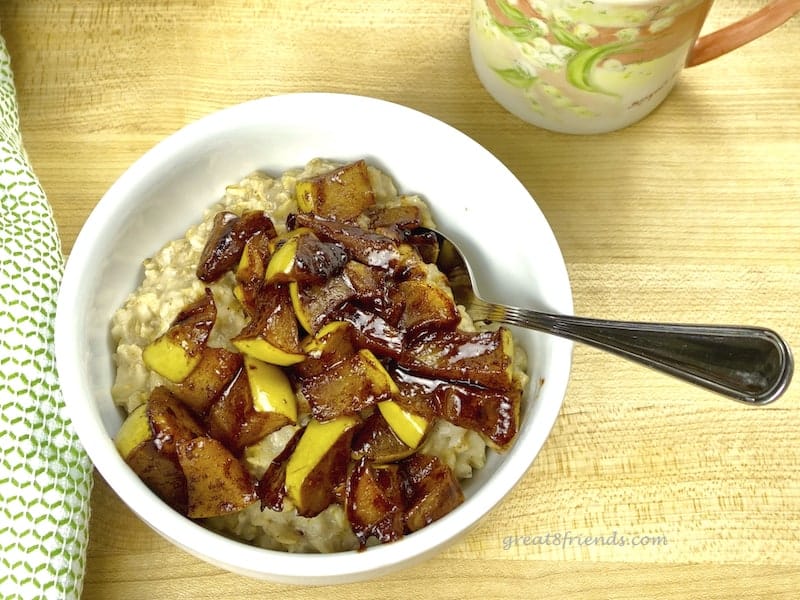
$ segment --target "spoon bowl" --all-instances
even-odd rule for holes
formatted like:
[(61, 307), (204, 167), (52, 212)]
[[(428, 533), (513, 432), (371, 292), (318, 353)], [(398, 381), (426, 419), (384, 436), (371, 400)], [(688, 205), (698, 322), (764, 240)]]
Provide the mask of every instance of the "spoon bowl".
[(509, 324), (559, 336), (610, 352), (750, 405), (765, 405), (779, 398), (789, 386), (793, 372), (793, 360), (790, 348), (783, 338), (772, 330), (759, 327), (615, 321), (555, 314), (488, 302), (482, 299), (476, 286), (470, 264), (458, 246), (440, 231), (420, 227), (415, 233), (436, 237), (439, 247), (437, 266), (447, 276), (457, 304), (462, 305), (474, 320)]

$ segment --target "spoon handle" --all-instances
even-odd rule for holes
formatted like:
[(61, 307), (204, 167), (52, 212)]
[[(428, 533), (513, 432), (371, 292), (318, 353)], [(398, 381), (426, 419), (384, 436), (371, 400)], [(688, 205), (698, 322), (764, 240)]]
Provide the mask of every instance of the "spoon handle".
[(613, 321), (551, 314), (512, 307), (484, 303), (485, 320), (502, 322), (553, 334), (603, 349), (748, 404), (757, 405), (767, 404), (781, 395), (791, 380), (793, 369), (793, 358), (787, 343), (774, 331), (758, 327), (666, 324)]

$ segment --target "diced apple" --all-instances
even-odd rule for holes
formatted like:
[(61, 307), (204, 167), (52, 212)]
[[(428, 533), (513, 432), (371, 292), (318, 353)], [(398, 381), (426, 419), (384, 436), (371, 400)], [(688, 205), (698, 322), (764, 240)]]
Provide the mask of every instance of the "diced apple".
[(205, 433), (205, 429), (194, 417), (188, 408), (174, 395), (167, 388), (159, 386), (153, 390), (146, 404), (147, 410), (147, 416), (156, 446), (162, 453), (175, 455), (175, 444), (183, 440), (188, 440)]
[(287, 464), (304, 432), (304, 428), (298, 428), (279, 454), (272, 460), (256, 486), (257, 492), (261, 501), (262, 511), (266, 508), (279, 512), (283, 510), (283, 501), (286, 495), (285, 485)]
[(154, 440), (150, 439), (143, 442), (132, 449), (126, 458), (126, 462), (145, 484), (150, 489), (167, 504), (180, 513), (185, 515), (187, 511), (187, 482), (176, 455), (168, 455), (160, 451)]
[(321, 241), (312, 232), (292, 236), (274, 253), (267, 267), (266, 278), (267, 283), (288, 281), (301, 282), (322, 283), (341, 271), (348, 258), (344, 249), (339, 244)]
[(167, 384), (167, 388), (198, 415), (203, 415), (229, 384), (242, 366), (242, 355), (225, 349), (207, 346), (203, 350), (200, 362), (182, 382)]
[(355, 434), (352, 443), (352, 456), (356, 460), (363, 458), (378, 464), (396, 462), (412, 454), (415, 450), (402, 442), (389, 425), (379, 410), (373, 412)]
[(395, 402), (406, 409), (431, 419), (440, 418), (459, 426), (478, 432), (491, 447), (501, 452), (507, 450), (513, 441), (519, 428), (520, 410), (522, 391), (517, 384), (506, 390), (498, 390), (412, 374), (400, 369), (393, 369), (391, 373), (401, 392), (394, 397)]
[(288, 276), (294, 267), (298, 244), (296, 235), (285, 241), (275, 252), (271, 257), (267, 266), (265, 277), (266, 281), (271, 282), (278, 280), (288, 281), (292, 279)]
[(321, 240), (339, 243), (347, 252), (350, 258), (368, 265), (388, 269), (393, 269), (397, 266), (400, 256), (397, 241), (374, 231), (362, 228), (355, 224), (347, 223), (334, 219), (328, 219), (315, 214), (300, 213), (295, 216), (295, 221), (298, 226), (310, 228)]
[(278, 413), (285, 416), (290, 422), (296, 423), (298, 414), (297, 401), (289, 379), (282, 369), (274, 365), (256, 359), (247, 355), (244, 359), (244, 368), (249, 384), (254, 410), (265, 413), (270, 412)]
[(342, 272), (323, 283), (288, 283), (292, 305), (297, 319), (306, 331), (313, 334), (330, 319), (335, 317), (336, 311), (354, 296), (354, 291), (348, 280)]
[(388, 424), (400, 440), (410, 448), (415, 449), (419, 446), (427, 431), (429, 426), (429, 421), (424, 417), (414, 413), (403, 407), (393, 400), (388, 400), (377, 403), (379, 410)]
[(219, 212), (215, 217), (211, 233), (201, 254), (196, 273), (199, 280), (210, 283), (218, 279), (226, 272), (234, 268), (239, 261), (248, 240), (258, 233), (262, 233), (268, 237), (274, 237), (276, 233), (271, 219), (262, 211), (247, 211), (240, 218), (232, 212)]
[(402, 537), (404, 530), (403, 516), (404, 512), (404, 499), (397, 465), (375, 465), (362, 458), (351, 469), (346, 482), (345, 495), (346, 514), (352, 529), (359, 541), (361, 548), (365, 547), (368, 539), (373, 536), (381, 543), (396, 541)]
[(296, 184), (296, 197), (300, 210), (343, 220), (353, 219), (366, 209), (374, 204), (375, 198), (365, 161), (361, 160), (354, 163), (346, 165), (319, 176), (303, 180), (299, 180)]
[(263, 288), (266, 275), (266, 270), (271, 254), (269, 247), (271, 239), (264, 233), (258, 233), (249, 239), (245, 245), (236, 272), (236, 283), (234, 289), (234, 293), (236, 297), (244, 307), (248, 313), (252, 314), (256, 309), (259, 296)]
[(422, 279), (411, 279), (397, 283), (390, 293), (389, 298), (394, 305), (400, 307), (398, 326), (413, 335), (424, 330), (443, 329), (452, 328), (460, 322), (460, 315), (452, 298), (440, 288)]
[(146, 404), (141, 404), (130, 413), (123, 422), (114, 439), (115, 444), (119, 453), (123, 459), (126, 459), (132, 450), (141, 443), (153, 438), (153, 434), (147, 414), (147, 408)]
[(353, 327), (358, 345), (371, 351), (377, 355), (398, 360), (404, 355), (404, 342), (406, 337), (403, 331), (391, 324), (383, 317), (375, 312), (364, 310), (353, 305), (349, 305), (337, 312), (337, 318), (350, 323)]
[(216, 309), (212, 292), (206, 288), (205, 295), (182, 310), (172, 322), (167, 331), (143, 349), (142, 358), (147, 367), (173, 382), (182, 382), (200, 361), (210, 333), (216, 319)]
[(404, 349), (403, 353), (397, 360), (400, 365), (420, 374), (438, 379), (461, 382), (501, 390), (511, 389), (513, 385), (513, 342), (509, 330), (502, 328), (494, 331), (470, 332), (454, 330), (427, 332), (416, 337)]
[(353, 328), (349, 323), (342, 321), (333, 321), (322, 327), (315, 335), (307, 337), (302, 344), (303, 350), (307, 356), (306, 360), (294, 366), (294, 371), (301, 377), (313, 377), (331, 369), (339, 363), (355, 354), (357, 350)]
[(230, 341), (241, 352), (268, 363), (286, 366), (302, 361), (305, 357), (300, 347), (297, 321), (285, 285), (270, 285), (265, 287), (259, 299), (259, 303), (251, 319), (242, 331)]
[(242, 463), (219, 441), (209, 437), (203, 436), (177, 443), (178, 458), (187, 482), (188, 509), (186, 514), (191, 518), (207, 518), (237, 512), (258, 500), (254, 482)]
[(314, 516), (329, 506), (336, 499), (335, 488), (344, 481), (350, 453), (350, 443), (354, 429), (360, 422), (359, 416), (341, 416), (326, 423), (311, 419), (286, 465), (285, 486), (287, 494), (301, 516), (310, 517)]
[(237, 455), (247, 446), (257, 442), (271, 433), (292, 422), (285, 414), (273, 411), (259, 411), (255, 409), (249, 379), (244, 368), (242, 369), (228, 388), (211, 406), (206, 421), (210, 435), (224, 443), (229, 449)]
[(391, 378), (379, 361), (369, 350), (362, 349), (355, 354), (326, 371), (316, 376), (302, 379), (300, 384), (303, 395), (310, 405), (312, 415), (319, 420), (328, 420), (344, 415), (352, 415), (383, 400), (388, 400), (397, 389)]
[(405, 523), (406, 529), (411, 532), (418, 530), (446, 515), (463, 502), (464, 496), (457, 479), (450, 468), (437, 457), (418, 453), (400, 462), (400, 467), (406, 504)]
[(399, 205), (393, 206), (371, 207), (365, 211), (370, 220), (370, 229), (395, 228), (402, 230), (412, 230), (421, 226), (421, 212), (419, 207), (415, 205)]

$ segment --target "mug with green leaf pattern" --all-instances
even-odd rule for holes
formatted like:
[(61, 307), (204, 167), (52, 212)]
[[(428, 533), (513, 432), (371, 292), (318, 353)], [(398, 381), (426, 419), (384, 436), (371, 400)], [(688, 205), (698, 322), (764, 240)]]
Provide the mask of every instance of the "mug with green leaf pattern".
[(640, 120), (654, 110), (668, 95), (683, 68), (711, 60), (760, 36), (781, 24), (800, 11), (800, 0), (775, 0), (757, 12), (732, 25), (697, 39), (713, 0), (472, 0), (470, 43), (473, 63), (479, 79), (490, 94), (510, 112), (530, 123), (553, 131), (576, 134), (603, 133), (623, 128)]

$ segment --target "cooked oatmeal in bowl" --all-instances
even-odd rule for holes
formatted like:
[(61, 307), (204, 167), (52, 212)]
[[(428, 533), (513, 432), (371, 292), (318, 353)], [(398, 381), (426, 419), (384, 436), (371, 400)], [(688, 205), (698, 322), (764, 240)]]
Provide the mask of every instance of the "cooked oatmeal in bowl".
[[(454, 315), (433, 269), (418, 263), (432, 260), (431, 248), (407, 226), (434, 223), (476, 258), (474, 276), (495, 300), (571, 313), (569, 278), (558, 245), (541, 211), (522, 184), (489, 152), (450, 126), (411, 109), (375, 99), (336, 94), (291, 94), (260, 99), (216, 112), (165, 138), (127, 169), (96, 204), (71, 249), (62, 281), (55, 324), (55, 351), (60, 385), (70, 419), (98, 473), (129, 509), (165, 539), (206, 562), (241, 575), (293, 584), (335, 584), (373, 578), (428, 559), (459, 539), (497, 507), (531, 467), (558, 416), (569, 377), (571, 343), (556, 338), (514, 328), (512, 343), (496, 328), (473, 332), (461, 311)], [(326, 216), (325, 202), (294, 207), (300, 177), (312, 156), (333, 157), (313, 164), (322, 171), (364, 160), (375, 203), (423, 203), (414, 210), (402, 207), (336, 228), (348, 215)], [(482, 352), (506, 360), (506, 350), (514, 347), (514, 364), (527, 376), (466, 384), (502, 392), (522, 387), (521, 399), (491, 404), (517, 424), (517, 431), (490, 427), (459, 407), (481, 407), (457, 373), (437, 377), (444, 346), (478, 335)], [(399, 310), (415, 298), (437, 308), (423, 317)], [(270, 268), (271, 294), (253, 294), (266, 279), (267, 253), (282, 257)], [(437, 347), (428, 326), (438, 320), (447, 333)], [(376, 245), (355, 242), (374, 226)], [(297, 329), (273, 327), (266, 314)], [(350, 311), (329, 312), (345, 298)], [(452, 509), (441, 517), (430, 510), (431, 505)], [(128, 301), (147, 287), (138, 308)], [(447, 485), (429, 486), (432, 471)], [(315, 183), (300, 184), (313, 200)], [(378, 276), (391, 270), (391, 286)], [(256, 199), (274, 194), (270, 205)]]
[[(130, 415), (117, 436), (118, 451), (145, 483), (172, 507), (218, 531), (264, 548), (294, 552), (334, 552), (394, 541), (440, 518), (464, 501), (459, 483), (484, 465), (487, 451), (505, 451), (517, 432), (522, 391), (527, 384), (525, 351), (513, 343), (509, 330), (477, 324), (453, 301), (446, 279), (435, 266), (436, 243), (415, 234), (416, 228), (434, 226), (427, 204), (418, 196), (399, 194), (391, 177), (362, 160), (344, 165), (317, 158), (275, 177), (258, 171), (227, 187), (225, 194), (183, 238), (168, 243), (144, 264), (143, 282), (113, 315), (111, 327), (116, 375), (111, 396)], [(476, 383), (453, 373), (452, 365), (418, 359), (446, 337), (448, 344), (471, 348), (474, 368), (485, 369), (488, 359), (500, 357), (498, 370)], [(176, 373), (173, 354), (196, 344), (194, 363)], [(314, 434), (323, 426), (340, 428), (324, 452)], [(234, 476), (217, 468), (220, 461), (237, 461)], [(283, 405), (274, 399), (276, 377), (283, 385)], [(259, 388), (262, 371), (270, 378)]]

